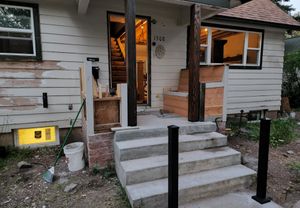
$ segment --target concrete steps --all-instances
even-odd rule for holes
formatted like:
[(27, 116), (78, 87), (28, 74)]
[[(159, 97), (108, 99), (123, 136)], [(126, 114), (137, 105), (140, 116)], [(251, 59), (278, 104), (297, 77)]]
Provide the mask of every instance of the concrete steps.
[[(241, 163), (241, 154), (233, 149), (226, 147), (220, 147), (222, 148), (207, 149), (188, 152), (184, 152), (179, 154), (179, 175), (181, 175), (219, 168), (233, 165), (237, 165)], [(150, 181), (169, 177), (168, 176), (168, 155), (161, 155), (133, 160), (129, 160), (121, 162), (121, 167), (120, 180), (123, 185), (128, 185)]]
[[(168, 137), (151, 137), (153, 138), (139, 139), (124, 141), (116, 142), (114, 151), (120, 161), (129, 160), (140, 158), (148, 157), (158, 155), (162, 155), (167, 154), (168, 150)], [(227, 139), (224, 135), (214, 132), (209, 133), (203, 133), (191, 135), (181, 135), (179, 138), (179, 152), (193, 151), (202, 149), (215, 147), (219, 147), (227, 145)]]
[[(237, 165), (211, 170), (191, 174), (187, 174), (179, 177), (179, 204), (183, 204), (202, 198), (237, 190), (243, 187), (250, 185), (253, 181), (255, 172), (241, 165)], [(126, 190), (132, 207), (163, 208), (167, 208), (168, 179), (161, 179), (158, 180), (126, 186)]]
[[(227, 137), (221, 134), (215, 132), (216, 127), (214, 123), (210, 122), (203, 122), (201, 123), (180, 126), (179, 145), (179, 204), (184, 205), (204, 198), (234, 191), (249, 186), (255, 180), (255, 172), (241, 165), (241, 154), (227, 146)], [(114, 141), (114, 152), (117, 174), (120, 181), (126, 192), (132, 207), (159, 208), (167, 207), (168, 169), (168, 132), (167, 128), (151, 128), (115, 132)]]

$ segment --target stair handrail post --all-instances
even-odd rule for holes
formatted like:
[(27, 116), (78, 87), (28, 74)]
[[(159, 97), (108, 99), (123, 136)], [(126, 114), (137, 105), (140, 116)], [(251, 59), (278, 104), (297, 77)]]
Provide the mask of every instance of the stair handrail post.
[(266, 196), (267, 188), (267, 183), (268, 163), (270, 137), (271, 119), (262, 118), (260, 121), (260, 128), (259, 149), (258, 163), (257, 180), (257, 184), (256, 195), (251, 197), (253, 199), (261, 204), (263, 204), (267, 203), (271, 201), (271, 198)]
[(200, 107), (199, 113), (200, 113), (199, 117), (199, 121), (204, 122), (205, 120), (205, 101), (206, 87), (206, 83), (200, 83), (200, 105), (199, 109)]
[(178, 161), (179, 155), (179, 127), (174, 125), (170, 125), (172, 126), (168, 126), (168, 208), (178, 208), (178, 165), (179, 159)]

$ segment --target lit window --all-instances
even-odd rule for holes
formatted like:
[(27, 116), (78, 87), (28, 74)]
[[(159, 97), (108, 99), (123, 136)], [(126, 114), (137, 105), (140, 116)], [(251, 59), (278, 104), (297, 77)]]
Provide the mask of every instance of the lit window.
[(201, 30), (200, 40), (201, 40), (200, 52), (201, 56), (201, 64), (221, 64), (226, 63), (236, 67), (241, 66), (251, 66), (260, 67), (262, 34), (261, 32), (255, 32), (245, 31), (230, 29), (203, 27)]
[(23, 57), (38, 59), (40, 58), (40, 41), (39, 26), (37, 21), (34, 15), (38, 15), (37, 6), (34, 4), (26, 4), (20, 3), (20, 5), (14, 5), (0, 4), (0, 55), (2, 58)]

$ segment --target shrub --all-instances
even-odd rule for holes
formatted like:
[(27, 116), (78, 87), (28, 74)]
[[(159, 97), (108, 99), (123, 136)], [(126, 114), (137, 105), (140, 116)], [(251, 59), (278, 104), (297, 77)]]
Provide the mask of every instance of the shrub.
[(297, 52), (289, 53), (285, 55), (284, 59), (283, 76), (282, 95), (288, 97), (290, 102), (291, 107), (295, 108), (299, 108), (300, 106), (300, 51)]
[[(271, 125), (270, 139), (270, 143), (272, 147), (277, 147), (281, 145), (290, 143), (291, 141), (295, 139), (297, 135), (295, 131), (297, 124), (297, 122), (293, 119), (288, 118), (290, 119), (282, 119), (272, 120)], [(260, 124), (261, 123), (248, 123), (246, 127), (248, 136), (250, 138), (257, 141), (259, 140)]]

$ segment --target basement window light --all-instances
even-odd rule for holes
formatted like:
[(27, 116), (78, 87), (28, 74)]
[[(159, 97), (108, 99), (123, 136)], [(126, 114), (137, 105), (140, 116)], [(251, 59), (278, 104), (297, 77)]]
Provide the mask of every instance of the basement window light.
[(36, 4), (32, 4), (12, 2), (6, 2), (4, 3), (0, 3), (0, 55), (1, 59), (41, 59), (40, 35), (39, 22), (38, 18), (39, 18), (38, 6)]
[(263, 32), (251, 31), (237, 30), (233, 29), (213, 27), (202, 27), (200, 35), (200, 43), (201, 41), (200, 50), (201, 58), (200, 65), (230, 64), (230, 68), (243, 69), (243, 68), (248, 69), (261, 69), (262, 42)]

